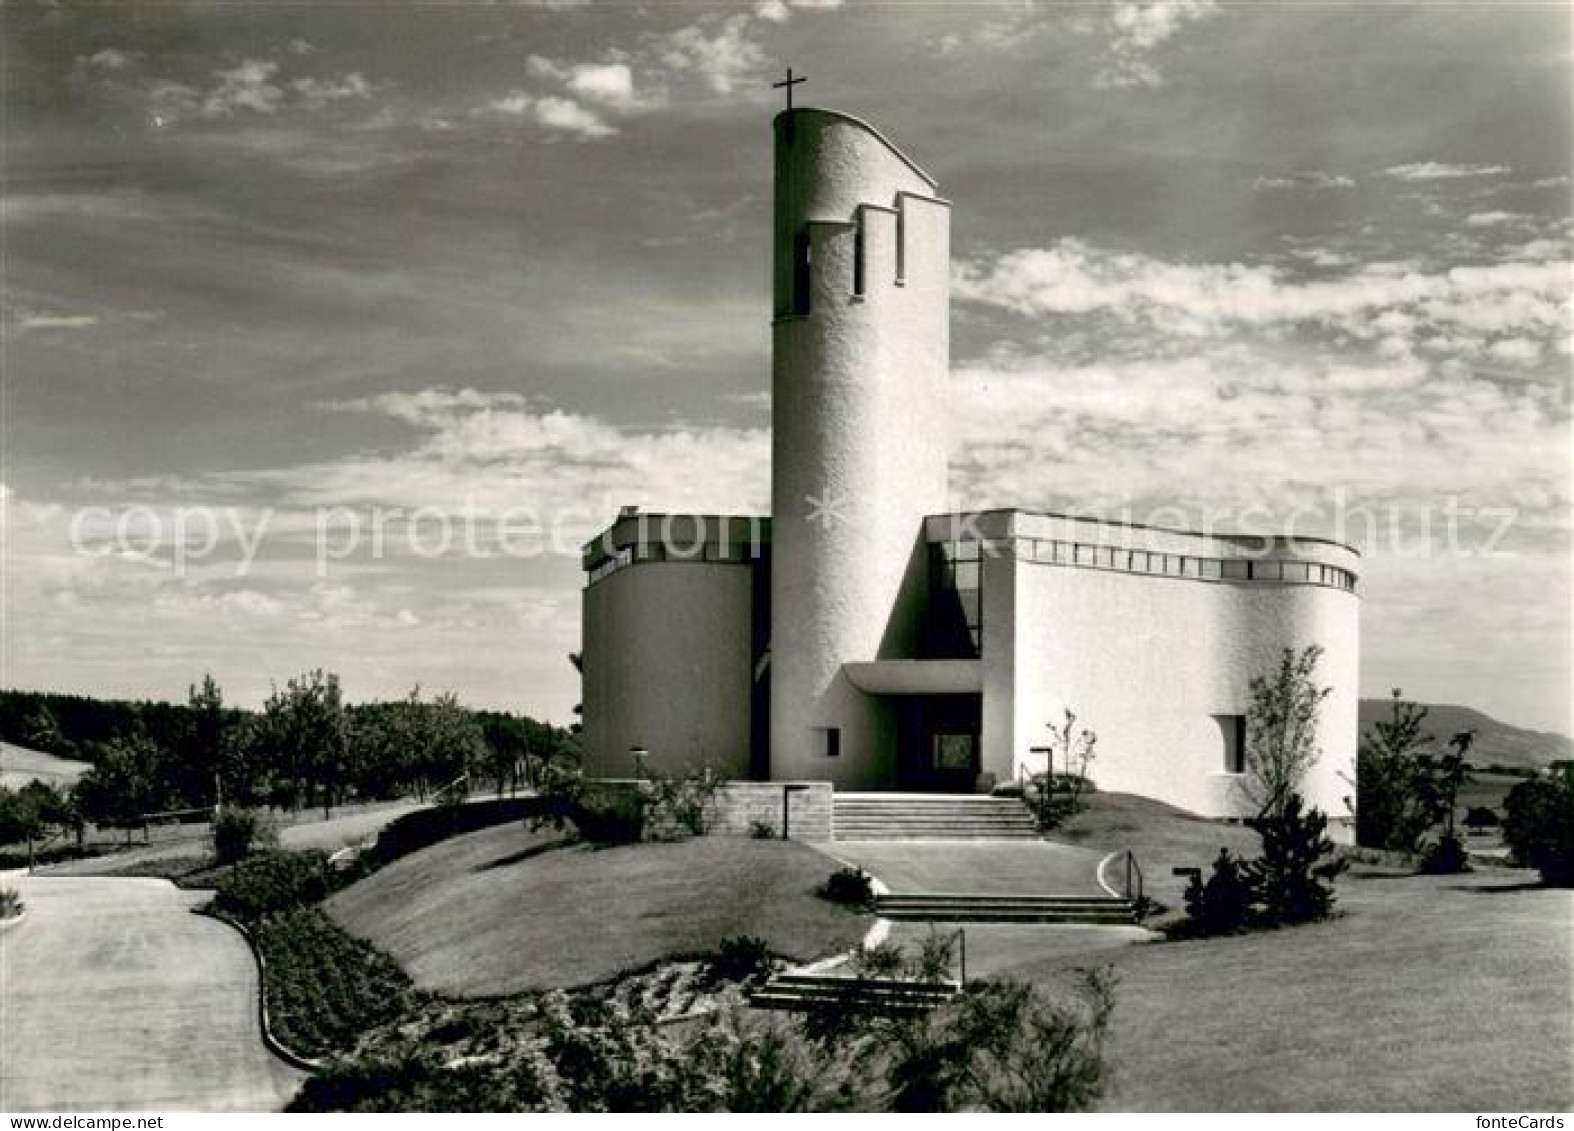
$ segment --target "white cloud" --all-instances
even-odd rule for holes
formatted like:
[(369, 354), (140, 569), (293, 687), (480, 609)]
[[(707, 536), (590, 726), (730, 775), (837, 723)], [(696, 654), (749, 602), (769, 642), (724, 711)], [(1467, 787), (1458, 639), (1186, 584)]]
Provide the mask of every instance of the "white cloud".
[(755, 23), (749, 14), (737, 14), (719, 20), (709, 19), (674, 32), (657, 42), (654, 49), (657, 60), (665, 67), (679, 74), (692, 74), (700, 77), (713, 92), (728, 95), (745, 76), (762, 70), (766, 62), (764, 51), (753, 35)]
[(1509, 338), (1493, 342), (1488, 349), (1489, 356), (1495, 360), (1524, 365), (1536, 365), (1542, 360), (1543, 348), (1540, 343), (1526, 338)]
[(543, 127), (588, 139), (598, 139), (615, 135), (618, 131), (593, 111), (570, 99), (553, 96), (536, 97), (524, 91), (517, 90), (478, 109), (477, 113), (485, 116), (528, 117)]
[(279, 70), (279, 64), (269, 60), (247, 59), (235, 68), (216, 72), (217, 84), (204, 98), (201, 109), (204, 117), (231, 117), (236, 110), (243, 109), (262, 114), (274, 114), (284, 105), (285, 91), (273, 81)]
[(1448, 164), (1430, 161), (1391, 166), (1382, 171), (1386, 177), (1404, 181), (1428, 181), (1506, 175), (1512, 171), (1508, 166), (1480, 164)]
[(291, 86), (298, 96), (300, 105), (309, 110), (317, 110), (336, 102), (351, 98), (366, 99), (372, 95), (371, 87), (359, 72), (351, 72), (336, 80), (324, 80), (308, 77), (295, 80)]
[(614, 135), (617, 131), (592, 111), (570, 99), (547, 97), (536, 100), (534, 107), (535, 118), (544, 126), (586, 138), (602, 138)]
[(91, 65), (107, 71), (121, 71), (130, 66), (132, 59), (128, 53), (114, 48), (106, 48), (88, 57), (87, 62)]
[(1316, 171), (1279, 176), (1268, 176), (1258, 177), (1253, 183), (1253, 187), (1259, 190), (1300, 189), (1317, 190), (1351, 188), (1356, 184), (1351, 177)]
[(615, 63), (602, 65), (580, 65), (573, 67), (567, 79), (568, 90), (588, 100), (620, 108), (626, 108), (638, 105), (639, 99), (635, 90), (632, 72), (626, 64)]
[(1152, 0), (1152, 2), (1117, 2), (1110, 10), (1106, 29), (1109, 36), (1108, 54), (1105, 64), (1095, 76), (1094, 85), (1103, 88), (1154, 87), (1163, 85), (1165, 79), (1152, 59), (1158, 49), (1182, 30), (1185, 25), (1206, 20), (1218, 14), (1219, 6), (1212, 0)]
[(62, 314), (57, 313), (20, 311), (15, 324), (19, 330), (67, 330), (91, 328), (99, 324), (100, 318), (96, 315)]
[(1489, 227), (1515, 223), (1528, 219), (1524, 214), (1505, 211), (1489, 211), (1470, 214), (1465, 221), (1466, 225), (1472, 227)]

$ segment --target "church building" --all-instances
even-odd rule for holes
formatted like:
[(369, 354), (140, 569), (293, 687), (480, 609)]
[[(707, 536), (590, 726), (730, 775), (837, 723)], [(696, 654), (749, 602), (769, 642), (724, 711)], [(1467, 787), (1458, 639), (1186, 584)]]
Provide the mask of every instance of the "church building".
[(1312, 539), (1208, 534), (1014, 509), (948, 513), (946, 428), (955, 406), (949, 383), (950, 205), (932, 177), (870, 124), (836, 111), (798, 107), (775, 118), (771, 516), (692, 515), (629, 507), (583, 551), (583, 739), (587, 775), (617, 779), (648, 769), (670, 774), (706, 766), (731, 779), (831, 782), (837, 790), (979, 793), (1045, 768), (1047, 730), (1069, 707), (1099, 738), (1090, 776), (1100, 790), (1141, 794), (1208, 817), (1240, 816), (1250, 680), (1272, 672), (1285, 648), (1323, 647), (1316, 680), (1331, 689), (1318, 719), (1321, 756), (1304, 788), (1310, 802), (1331, 814), (1346, 814), (1357, 741), (1358, 555), (1349, 546)]

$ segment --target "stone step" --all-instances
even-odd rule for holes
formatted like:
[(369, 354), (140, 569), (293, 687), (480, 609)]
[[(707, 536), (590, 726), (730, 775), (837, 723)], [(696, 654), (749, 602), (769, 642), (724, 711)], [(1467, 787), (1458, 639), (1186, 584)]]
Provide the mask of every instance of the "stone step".
[(876, 898), (875, 913), (885, 919), (942, 922), (1014, 922), (1112, 924), (1133, 924), (1138, 920), (1131, 901), (1112, 897), (1072, 896), (926, 894), (883, 895)]
[(924, 1012), (942, 1005), (959, 991), (959, 985), (949, 982), (917, 982), (904, 980), (839, 978), (831, 976), (782, 974), (771, 979), (765, 986), (749, 995), (749, 1005), (758, 1009), (804, 1012), (831, 1007), (856, 1009), (865, 1013), (906, 1014)]
[(1038, 830), (1032, 816), (1018, 799), (974, 795), (906, 794), (836, 794), (833, 798), (833, 838), (839, 840), (929, 840), (1036, 839)]

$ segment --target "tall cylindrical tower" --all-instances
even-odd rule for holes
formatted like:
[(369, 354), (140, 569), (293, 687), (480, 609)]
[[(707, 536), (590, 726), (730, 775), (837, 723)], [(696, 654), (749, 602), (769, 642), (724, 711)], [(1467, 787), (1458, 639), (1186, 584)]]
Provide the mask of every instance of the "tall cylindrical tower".
[(772, 777), (830, 779), (840, 786), (888, 785), (894, 781), (895, 742), (890, 709), (851, 685), (841, 670), (845, 662), (914, 655), (926, 592), (922, 519), (946, 507), (946, 453), (943, 391), (949, 368), (949, 204), (935, 196), (935, 182), (875, 129), (856, 118), (823, 109), (797, 109), (775, 119), (771, 696), (770, 723)]

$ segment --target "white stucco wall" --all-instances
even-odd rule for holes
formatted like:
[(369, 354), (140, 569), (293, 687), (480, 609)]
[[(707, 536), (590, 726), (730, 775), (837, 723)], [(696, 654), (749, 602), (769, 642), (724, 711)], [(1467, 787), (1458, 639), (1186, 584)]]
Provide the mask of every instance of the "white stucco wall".
[[(1224, 736), (1214, 716), (1247, 714), (1251, 678), (1271, 673), (1284, 649), (1316, 644), (1326, 649), (1315, 678), (1332, 689), (1319, 717), (1320, 760), (1305, 783), (1306, 798), (1338, 821), (1347, 818), (1357, 737), (1358, 599), (1353, 592), (1327, 585), (1218, 581), (1041, 563), (1012, 551), (984, 561), (984, 687), (983, 768), (1003, 778), (1015, 775), (1019, 764), (1042, 770), (1044, 757), (1028, 752), (1047, 743), (1047, 722), (1059, 722), (1067, 706), (1100, 737), (1091, 775), (1101, 789), (1141, 794), (1208, 817), (1240, 816), (1247, 811), (1237, 777), (1224, 771)], [(1232, 543), (1198, 536), (1130, 530), (1123, 541), (1223, 556), (1238, 551)], [(1304, 546), (1272, 550), (1272, 559), (1321, 561), (1354, 571), (1355, 556), (1339, 546)], [(1010, 531), (1048, 534), (1050, 527), (1020, 515)]]
[[(890, 709), (851, 685), (841, 671), (842, 663), (911, 653), (923, 600), (924, 562), (920, 540), (924, 515), (943, 509), (947, 484), (943, 387), (948, 376), (949, 206), (932, 197), (933, 183), (868, 125), (829, 111), (800, 110), (777, 119), (775, 318), (773, 326), (773, 506), (771, 776), (828, 779), (842, 786), (881, 784), (892, 778), (894, 746)], [(800, 232), (811, 238), (810, 311), (793, 313), (793, 246)], [(826, 758), (824, 727), (841, 729), (841, 756)], [(861, 229), (863, 242), (862, 293), (855, 293), (855, 265)]]
[(669, 775), (708, 766), (729, 779), (749, 776), (751, 661), (751, 565), (687, 561), (638, 563), (598, 580), (583, 591), (583, 744), (588, 777), (626, 777), (634, 772), (629, 747), (640, 744), (650, 750), (649, 769)]

